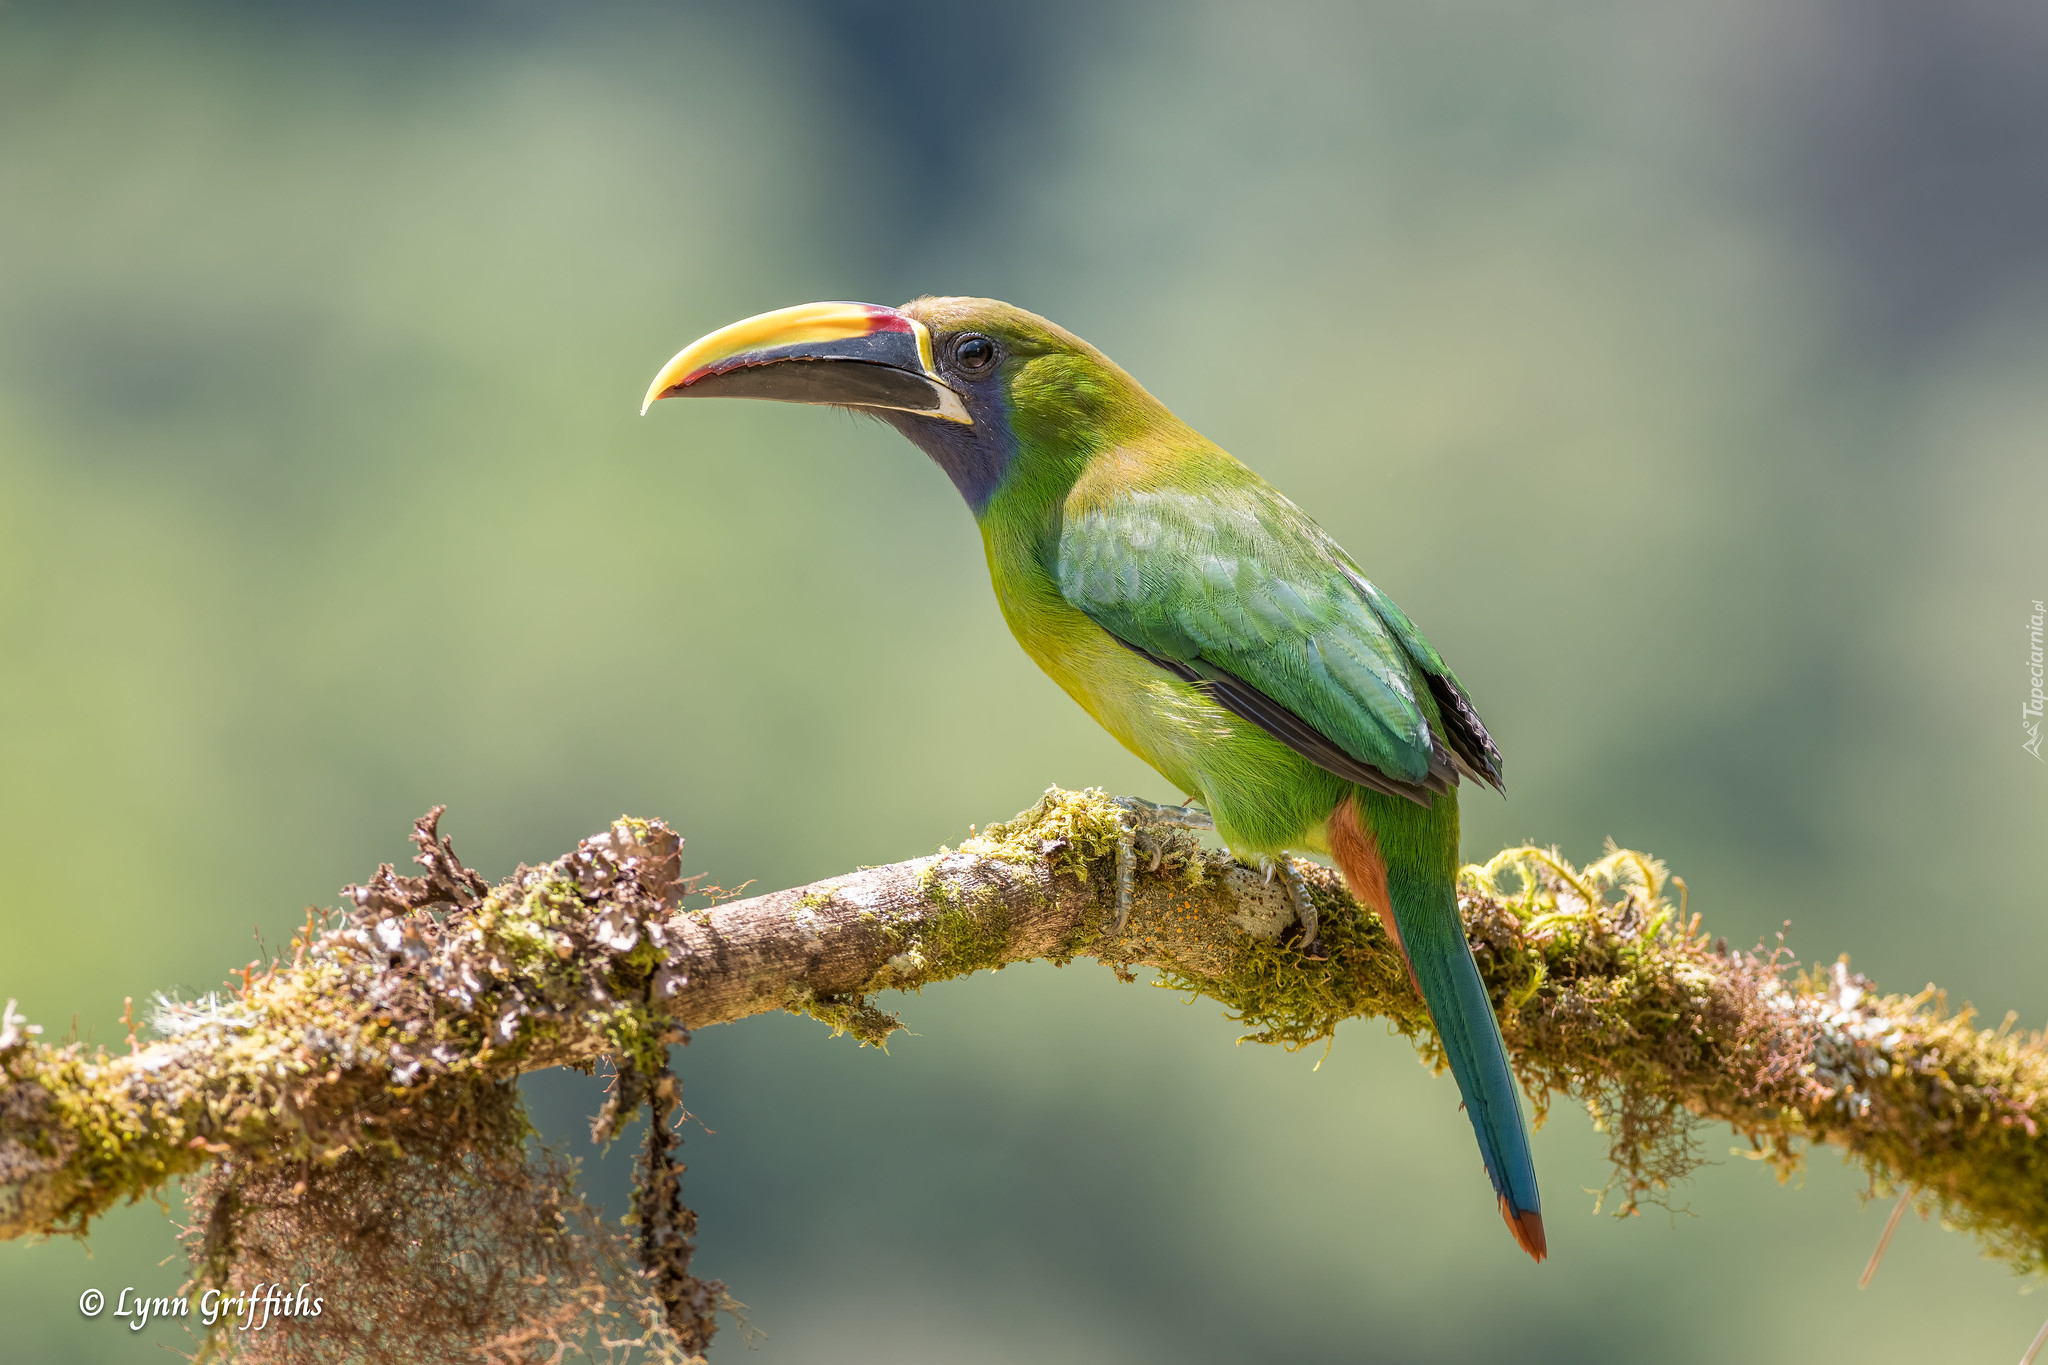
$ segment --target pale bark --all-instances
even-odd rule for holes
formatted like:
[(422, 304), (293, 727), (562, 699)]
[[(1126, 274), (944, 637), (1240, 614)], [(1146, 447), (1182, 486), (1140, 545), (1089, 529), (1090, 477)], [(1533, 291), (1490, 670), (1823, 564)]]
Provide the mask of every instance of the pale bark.
[[(40, 1042), (11, 1012), (0, 1036), (0, 1236), (82, 1230), (95, 1215), (225, 1153), (246, 1161), (326, 1162), (370, 1143), (403, 1144), (416, 1100), (448, 1085), (614, 1054), (650, 1068), (675, 1024), (689, 1029), (783, 1008), (811, 1014), (877, 1043), (895, 1023), (875, 1008), (875, 995), (1018, 961), (1096, 957), (1119, 971), (1152, 966), (1177, 985), (1220, 999), (1262, 1041), (1317, 1044), (1345, 1017), (1384, 1015), (1432, 1056), (1436, 1041), (1397, 955), (1329, 870), (1305, 863), (1327, 955), (1303, 956), (1284, 887), (1179, 833), (1142, 833), (1129, 922), (1115, 929), (1116, 843), (1124, 812), (1097, 793), (1050, 793), (1040, 806), (952, 850), (784, 891), (690, 908), (673, 837), (656, 822), (624, 822), (559, 861), (487, 887), (423, 821), (423, 878), (381, 873), (336, 921), (309, 929), (289, 960), (254, 971), (241, 991), (160, 1011), (161, 1036), (114, 1056)], [(1843, 966), (1799, 978), (1775, 955), (1726, 951), (1667, 902), (1662, 867), (1624, 852), (1582, 871), (1535, 849), (1513, 851), (1461, 880), (1461, 906), (1513, 1060), (1539, 1109), (1557, 1092), (1590, 1106), (1611, 1136), (1622, 1200), (1654, 1199), (1691, 1164), (1696, 1122), (1724, 1121), (1787, 1167), (1810, 1140), (1840, 1145), (1881, 1188), (1906, 1189), (2026, 1273), (2048, 1256), (2048, 1146), (2035, 1117), (2048, 1080), (2041, 1036), (1975, 1028), (1932, 993), (1884, 998)]]

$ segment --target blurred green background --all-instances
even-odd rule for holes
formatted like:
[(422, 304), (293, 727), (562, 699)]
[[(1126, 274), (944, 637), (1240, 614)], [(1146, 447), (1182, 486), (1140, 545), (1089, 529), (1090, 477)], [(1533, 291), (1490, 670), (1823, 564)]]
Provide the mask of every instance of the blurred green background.
[[(1528, 837), (1589, 859), (1607, 836), (1668, 859), (1715, 931), (1853, 962), (1894, 990), (1935, 980), (1989, 1014), (2048, 1019), (2048, 771), (2020, 750), (2028, 603), (2048, 594), (2048, 10), (1984, 3), (1274, 4), (75, 5), (14, 0), (0, 14), (0, 988), (40, 1024), (118, 1044), (123, 996), (206, 987), (383, 860), (402, 858), (409, 819), (439, 801), (462, 854), (492, 875), (557, 854), (622, 811), (671, 819), (715, 880), (775, 887), (924, 852), (1061, 784), (1173, 796), (1036, 672), (999, 622), (970, 519), (943, 478), (891, 432), (841, 414), (752, 403), (635, 408), (652, 370), (688, 339), (741, 315), (816, 298), (1007, 297), (1083, 334), (1324, 522), (1455, 662), (1507, 751), (1511, 798), (1468, 803), (1468, 856)], [(1328, 1061), (1244, 1046), (1219, 1014), (1085, 966), (1020, 968), (885, 1002), (914, 1029), (886, 1057), (783, 1015), (702, 1032), (682, 1055), (702, 1253), (768, 1335), (751, 1356), (728, 1334), (717, 1355), (763, 1362), (2015, 1359), (2048, 1308), (1962, 1237), (1909, 1220), (1869, 1294), (1853, 1286), (1886, 1211), (1826, 1150), (1790, 1189), (1711, 1134), (1685, 1217), (1592, 1217), (1604, 1143), (1564, 1105), (1537, 1137), (1554, 1259), (1536, 1269), (1502, 1235), (1453, 1092), (1375, 1023), (1347, 1025)], [(158, 1332), (79, 1318), (80, 1289), (176, 1283), (167, 1220), (147, 1205), (103, 1220), (90, 1244), (0, 1245), (0, 1317), (12, 1359), (155, 1360)], [(581, 1150), (597, 1083), (562, 1075), (529, 1084), (547, 1130)], [(585, 1169), (617, 1208), (625, 1157)]]

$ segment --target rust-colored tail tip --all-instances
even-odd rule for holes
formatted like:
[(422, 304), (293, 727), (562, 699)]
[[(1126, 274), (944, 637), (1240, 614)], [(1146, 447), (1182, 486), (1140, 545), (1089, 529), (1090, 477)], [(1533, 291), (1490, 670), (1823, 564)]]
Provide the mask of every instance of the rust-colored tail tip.
[(1539, 1211), (1514, 1211), (1504, 1195), (1498, 1201), (1501, 1213), (1517, 1245), (1536, 1262), (1540, 1263), (1546, 1259), (1547, 1249), (1543, 1221)]

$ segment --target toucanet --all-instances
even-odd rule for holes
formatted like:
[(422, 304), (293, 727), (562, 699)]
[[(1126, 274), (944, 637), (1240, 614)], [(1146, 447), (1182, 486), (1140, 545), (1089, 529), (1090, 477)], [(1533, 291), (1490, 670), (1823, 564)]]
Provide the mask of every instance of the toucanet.
[[(788, 308), (733, 323), (687, 346), (656, 375), (641, 411), (665, 396), (737, 396), (845, 407), (879, 416), (924, 451), (951, 479), (978, 521), (999, 606), (1022, 648), (1103, 727), (1205, 809), (1227, 848), (1287, 875), (1308, 951), (1317, 942), (1313, 906), (1285, 854), (1290, 850), (1326, 853), (1400, 948), (1441, 1039), (1507, 1226), (1525, 1252), (1541, 1261), (1546, 1246), (1527, 1127), (1494, 1012), (1463, 931), (1456, 898), (1461, 777), (1501, 788), (1501, 757), (1460, 682), (1422, 633), (1315, 522), (1240, 462), (1198, 434), (1095, 348), (1040, 317), (992, 299), (923, 298), (898, 308), (835, 301)], [(1172, 820), (1178, 811), (1133, 802), (1133, 812)], [(1119, 914), (1128, 908), (1127, 851)]]

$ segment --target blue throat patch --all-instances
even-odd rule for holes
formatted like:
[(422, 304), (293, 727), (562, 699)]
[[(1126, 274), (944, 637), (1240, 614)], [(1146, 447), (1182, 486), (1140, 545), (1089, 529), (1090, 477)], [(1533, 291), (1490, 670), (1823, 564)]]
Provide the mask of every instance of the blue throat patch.
[(901, 410), (874, 410), (937, 464), (952, 481), (978, 520), (1011, 464), (1017, 442), (1003, 410), (988, 412), (989, 403), (970, 400), (969, 409), (975, 417), (973, 426), (929, 418)]

